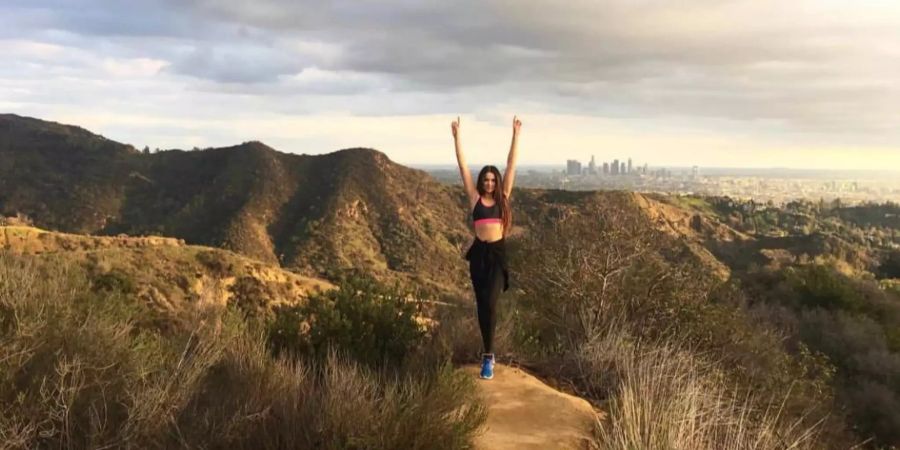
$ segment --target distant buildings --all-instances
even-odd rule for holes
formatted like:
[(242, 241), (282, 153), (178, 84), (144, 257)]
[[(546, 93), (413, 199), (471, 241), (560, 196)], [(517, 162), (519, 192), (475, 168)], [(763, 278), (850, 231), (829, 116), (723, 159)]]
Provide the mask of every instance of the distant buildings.
[[(624, 160), (615, 159), (610, 162), (604, 162), (599, 166), (593, 154), (590, 160), (585, 168), (579, 160), (567, 160), (565, 175), (618, 176), (626, 175), (633, 176), (650, 176), (660, 178), (670, 178), (673, 176), (672, 171), (665, 168), (656, 169), (651, 171), (648, 164), (636, 165), (631, 157)], [(700, 170), (698, 166), (693, 166), (689, 173), (690, 179), (698, 179), (700, 174)], [(688, 172), (683, 175), (688, 176)]]

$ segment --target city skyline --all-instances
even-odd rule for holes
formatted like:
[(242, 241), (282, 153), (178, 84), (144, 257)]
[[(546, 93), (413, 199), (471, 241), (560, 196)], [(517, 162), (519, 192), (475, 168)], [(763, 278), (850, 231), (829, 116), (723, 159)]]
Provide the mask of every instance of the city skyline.
[[(757, 172), (761, 173), (770, 172), (775, 173), (779, 172), (816, 173), (826, 174), (836, 172), (841, 172), (865, 174), (869, 173), (873, 174), (892, 175), (897, 174), (900, 170), (890, 167), (875, 169), (821, 169), (805, 167), (790, 167), (768, 166), (755, 167), (737, 166), (702, 166), (694, 164), (678, 163), (667, 165), (641, 161), (640, 165), (635, 161), (634, 170), (646, 168), (655, 170), (662, 169), (669, 169), (677, 171), (692, 171), (695, 167), (702, 171), (723, 172)], [(581, 163), (586, 171), (590, 164), (584, 164), (581, 160), (569, 158), (562, 162), (531, 164), (518, 164), (519, 169), (531, 170), (538, 169), (567, 172), (569, 160)], [(428, 170), (439, 170), (456, 169), (459, 164), (447, 162), (445, 163), (410, 163), (410, 167)], [(610, 156), (608, 160), (597, 160), (595, 169), (598, 174), (610, 173), (609, 166), (617, 159)], [(486, 165), (494, 165), (501, 169), (505, 169), (505, 164), (477, 162), (468, 161), (467, 166), (472, 170), (479, 170)], [(603, 171), (605, 165), (607, 170)]]
[(582, 2), (548, 5), (536, 1), (415, 4), (389, 1), (370, 4), (291, 2), (284, 0), (197, 2), (136, 0), (127, 4), (85, 0), (67, 2), (14, 0), (0, 5), (0, 52), (8, 56), (0, 72), (0, 111), (72, 124), (137, 147), (165, 148), (220, 147), (256, 139), (284, 152), (320, 154), (350, 147), (374, 147), (403, 165), (454, 163), (450, 121), (461, 115), (464, 148), (470, 162), (504, 164), (509, 146), (511, 117), (516, 113), (523, 121), (519, 161), (523, 164), (552, 164), (569, 157), (586, 160), (601, 149), (666, 166), (900, 170), (900, 39), (900, 5), (882, 2), (740, 0), (732, 2)]

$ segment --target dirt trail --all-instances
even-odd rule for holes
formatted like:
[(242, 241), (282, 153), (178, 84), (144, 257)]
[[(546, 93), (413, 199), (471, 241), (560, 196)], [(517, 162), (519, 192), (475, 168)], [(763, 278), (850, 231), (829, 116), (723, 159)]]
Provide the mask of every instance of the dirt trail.
[[(583, 399), (557, 391), (536, 378), (519, 369), (498, 364), (495, 368), (495, 377), (491, 380), (478, 380), (479, 387), (489, 408), (489, 416), (482, 434), (475, 439), (475, 448), (481, 450), (526, 449), (586, 449), (588, 445), (596, 415), (590, 404)], [(470, 365), (464, 367), (465, 371), (477, 377), (481, 367)]]

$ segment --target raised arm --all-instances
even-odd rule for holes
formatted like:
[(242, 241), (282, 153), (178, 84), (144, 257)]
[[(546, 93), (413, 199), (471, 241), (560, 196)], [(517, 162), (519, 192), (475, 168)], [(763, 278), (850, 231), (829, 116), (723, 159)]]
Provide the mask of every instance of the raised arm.
[(508, 156), (507, 165), (503, 179), (504, 184), (503, 189), (504, 195), (508, 198), (510, 197), (514, 183), (515, 173), (515, 168), (517, 156), (517, 144), (519, 133), (521, 126), (521, 121), (514, 115), (513, 122), (513, 133), (509, 155)]
[(478, 194), (474, 184), (461, 147), (461, 136), (460, 128), (461, 122), (458, 116), (457, 120), (452, 122), (451, 128), (454, 139), (456, 155), (464, 188), (470, 200), (470, 206), (474, 205), (477, 200)]

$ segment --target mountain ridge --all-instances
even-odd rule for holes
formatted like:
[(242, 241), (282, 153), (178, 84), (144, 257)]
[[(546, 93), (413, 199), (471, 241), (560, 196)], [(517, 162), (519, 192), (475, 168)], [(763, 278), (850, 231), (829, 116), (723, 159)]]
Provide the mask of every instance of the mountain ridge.
[[(433, 294), (467, 298), (471, 287), (462, 257), (472, 238), (465, 196), (461, 189), (441, 184), (425, 172), (395, 163), (384, 153), (372, 148), (352, 147), (321, 155), (283, 153), (259, 141), (194, 151), (169, 150), (145, 154), (82, 129), (8, 114), (0, 117), (0, 181), (0, 210), (0, 215), (24, 214), (42, 228), (72, 233), (106, 235), (156, 235), (180, 238), (191, 244), (223, 248), (312, 277), (335, 279), (347, 272), (363, 270), (381, 280), (413, 284)], [(512, 236), (547, 225), (584, 207), (597, 208), (608, 202), (640, 209), (648, 220), (666, 228), (671, 236), (682, 235), (689, 252), (726, 280), (729, 270), (706, 250), (703, 233), (691, 231), (693, 216), (650, 197), (633, 193), (619, 200), (619, 192), (576, 193), (552, 190), (516, 189)], [(60, 137), (41, 140), (46, 135), (78, 134), (82, 139), (69, 143), (62, 165), (53, 147)], [(738, 236), (726, 224), (703, 224), (706, 235)], [(91, 157), (93, 148), (102, 144), (107, 150), (104, 158)], [(30, 130), (27, 138), (9, 130)]]
[(197, 151), (169, 150), (146, 154), (76, 127), (8, 114), (0, 116), (0, 181), (0, 215), (24, 214), (42, 228), (70, 233), (108, 235), (159, 235), (180, 238), (192, 244), (222, 247), (311, 276), (339, 276), (340, 272), (364, 266), (382, 279), (415, 283), (437, 291), (447, 287), (460, 296), (466, 289), (467, 275), (457, 261), (469, 236), (458, 208), (464, 199), (423, 172), (396, 164), (382, 152), (371, 148), (353, 147), (321, 155), (282, 153), (259, 141)]

